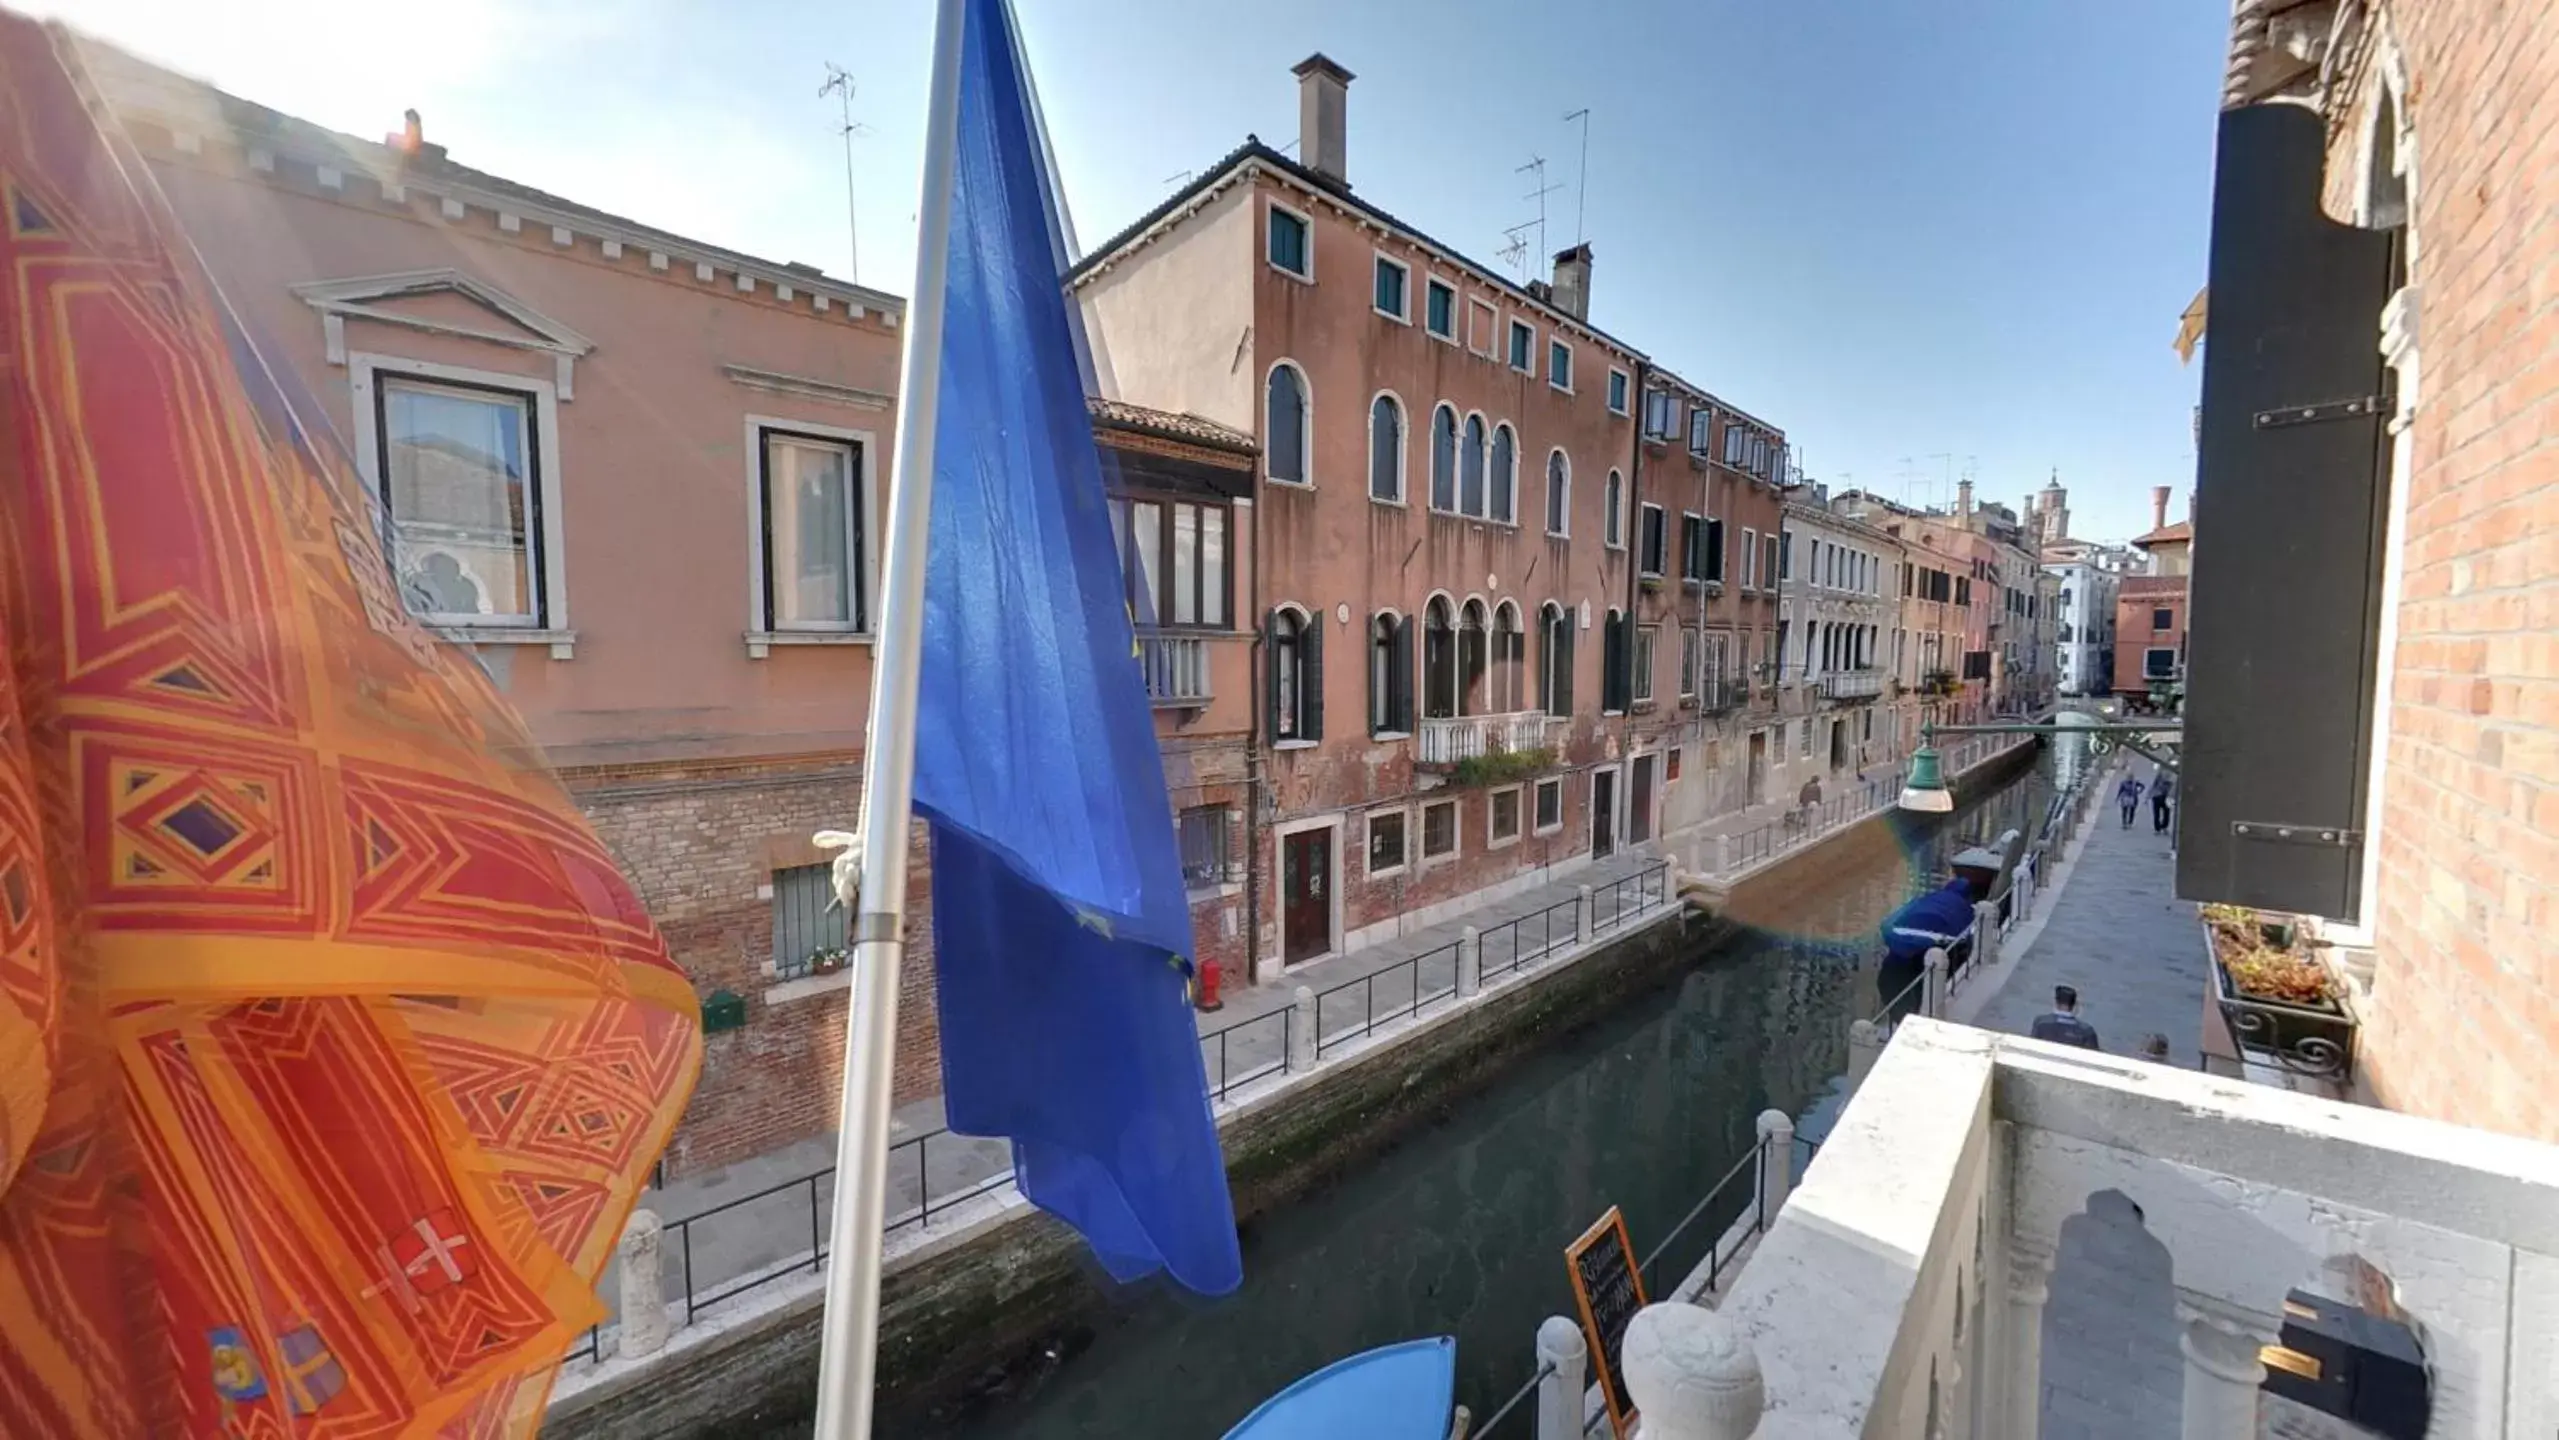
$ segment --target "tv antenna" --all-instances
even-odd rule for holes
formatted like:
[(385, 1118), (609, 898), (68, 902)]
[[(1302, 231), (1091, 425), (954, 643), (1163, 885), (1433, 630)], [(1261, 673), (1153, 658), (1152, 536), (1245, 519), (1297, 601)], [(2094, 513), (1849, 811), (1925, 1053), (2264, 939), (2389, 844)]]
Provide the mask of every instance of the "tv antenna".
[(853, 139), (869, 133), (869, 127), (853, 119), (851, 110), (856, 84), (850, 73), (832, 62), (825, 62), (827, 77), (818, 94), (820, 98), (832, 94), (838, 97), (840, 109), (839, 130), (844, 148), (848, 207), (848, 242), (850, 266), (848, 277), (854, 283), (859, 284), (858, 235), (858, 216), (853, 155)]
[(1533, 188), (1524, 198), (1534, 200), (1539, 208), (1535, 223), (1539, 255), (1541, 260), (1547, 252), (1547, 196), (1563, 187), (1546, 183), (1545, 174), (1546, 163), (1542, 156), (1532, 155), (1531, 160), (1514, 171), (1532, 176)]
[(1527, 232), (1539, 223), (1530, 221), (1504, 229), (1504, 243), (1497, 252), (1500, 259), (1509, 264), (1524, 277), (1527, 272), (1526, 259), (1528, 252)]
[(1565, 114), (1564, 123), (1580, 122), (1580, 156), (1577, 168), (1576, 229), (1576, 245), (1586, 240), (1585, 219), (1586, 212), (1588, 140), (1590, 111), (1586, 106)]

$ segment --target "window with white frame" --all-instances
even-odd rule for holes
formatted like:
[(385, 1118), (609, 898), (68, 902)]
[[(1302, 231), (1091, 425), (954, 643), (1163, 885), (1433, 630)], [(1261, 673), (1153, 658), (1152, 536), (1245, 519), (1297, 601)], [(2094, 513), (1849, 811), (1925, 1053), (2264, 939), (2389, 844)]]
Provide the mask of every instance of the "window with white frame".
[(2149, 680), (2175, 679), (2177, 670), (2177, 650), (2172, 647), (2151, 647), (2144, 650), (2144, 679)]
[(1296, 607), (1285, 605), (1273, 610), (1269, 623), (1271, 683), (1269, 694), (1271, 732), (1277, 741), (1315, 742), (1322, 738), (1322, 628)]
[(1230, 842), (1233, 814), (1232, 808), (1223, 804), (1185, 808), (1177, 815), (1177, 840), (1186, 885), (1195, 887), (1228, 883), (1235, 875), (1234, 852)]
[(1305, 378), (1292, 362), (1282, 361), (1272, 367), (1266, 385), (1266, 475), (1273, 481), (1299, 485), (1311, 483), (1307, 459), (1311, 446), (1311, 411)]
[(1519, 786), (1489, 792), (1487, 799), (1487, 833), (1489, 846), (1505, 845), (1518, 840), (1522, 832), (1523, 791)]
[(848, 914), (837, 902), (828, 863), (789, 867), (771, 872), (771, 968), (777, 979), (808, 977), (824, 961), (830, 970), (846, 961), (849, 942)]
[(1607, 407), (1610, 412), (1622, 416), (1628, 414), (1630, 378), (1627, 372), (1613, 368), (1609, 372), (1607, 392)]
[(1439, 338), (1453, 341), (1456, 337), (1456, 294), (1453, 287), (1433, 277), (1426, 281), (1425, 300), (1425, 325), (1430, 334)]
[(1644, 418), (1642, 428), (1644, 435), (1651, 439), (1666, 440), (1677, 433), (1678, 402), (1675, 397), (1664, 391), (1656, 390), (1647, 392), (1644, 398)]
[(1623, 524), (1624, 481), (1621, 472), (1612, 468), (1606, 478), (1604, 494), (1603, 535), (1605, 547), (1613, 549), (1623, 548), (1625, 543)]
[(1574, 390), (1573, 368), (1574, 352), (1567, 342), (1559, 338), (1550, 338), (1547, 355), (1547, 379), (1551, 388), (1570, 393)]
[(1681, 530), (1681, 574), (1684, 581), (1701, 582), (1707, 578), (1705, 556), (1706, 523), (1703, 517), (1693, 512), (1683, 512)]
[(1535, 342), (1535, 330), (1526, 322), (1515, 318), (1510, 321), (1508, 331), (1508, 363), (1511, 369), (1523, 373), (1533, 373)]
[(1370, 421), (1369, 488), (1372, 499), (1401, 504), (1404, 499), (1404, 449), (1405, 429), (1402, 407), (1392, 395), (1381, 394), (1373, 399)]
[(371, 373), (377, 446), (375, 473), (390, 529), (393, 568), (409, 609), (430, 621), (453, 625), (541, 627), (551, 622), (544, 520), (553, 502), (538, 418), (549, 391), (529, 381), (523, 390), (382, 371)]
[(1274, 203), (1270, 205), (1267, 232), (1267, 258), (1273, 267), (1302, 279), (1312, 279), (1311, 232), (1308, 217)]
[(1125, 597), (1135, 624), (1144, 628), (1192, 628), (1227, 629), (1231, 623), (1228, 566), (1229, 511), (1226, 504), (1116, 495), (1108, 503), (1127, 589)]
[(1516, 523), (1517, 447), (1515, 434), (1507, 422), (1496, 426), (1493, 435), (1491, 452), (1488, 515), (1491, 520), (1504, 524)]
[(1371, 812), (1367, 815), (1366, 854), (1366, 873), (1372, 879), (1403, 872), (1408, 860), (1407, 812), (1399, 808)]
[(1739, 579), (1740, 589), (1747, 591), (1757, 587), (1758, 534), (1754, 528), (1744, 527), (1742, 533), (1741, 573)]
[(1383, 255), (1375, 256), (1373, 304), (1377, 312), (1400, 322), (1409, 323), (1408, 303), (1409, 266)]
[(1641, 625), (1636, 630), (1633, 660), (1631, 698), (1635, 703), (1649, 703), (1654, 697), (1653, 675), (1658, 629), (1658, 625)]
[(1559, 777), (1538, 780), (1535, 784), (1533, 795), (1533, 825), (1535, 833), (1546, 834), (1562, 829), (1563, 780)]
[(1566, 536), (1569, 532), (1569, 467), (1564, 453), (1559, 449), (1551, 451), (1547, 467), (1546, 532), (1552, 536)]
[(1421, 858), (1426, 861), (1446, 858), (1456, 854), (1459, 846), (1458, 821), (1458, 802), (1454, 799), (1425, 803), (1422, 812), (1422, 833)]
[(858, 442), (767, 427), (757, 427), (761, 609), (756, 628), (767, 631), (861, 632), (867, 627), (862, 449)]
[(1639, 506), (1639, 573), (1646, 576), (1660, 576), (1664, 571), (1666, 543), (1666, 515), (1661, 506), (1647, 502)]
[(1688, 448), (1691, 454), (1702, 457), (1709, 454), (1712, 434), (1712, 412), (1707, 407), (1699, 406), (1690, 411)]
[(1700, 630), (1694, 626), (1683, 626), (1681, 630), (1682, 648), (1679, 676), (1679, 696), (1684, 699), (1694, 697), (1697, 692), (1697, 684), (1702, 653)]

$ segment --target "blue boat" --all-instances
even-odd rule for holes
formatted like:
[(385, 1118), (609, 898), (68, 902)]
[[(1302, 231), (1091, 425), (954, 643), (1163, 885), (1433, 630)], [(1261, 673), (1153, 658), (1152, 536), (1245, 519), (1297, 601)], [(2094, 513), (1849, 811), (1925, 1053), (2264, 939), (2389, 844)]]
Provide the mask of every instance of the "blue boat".
[(1227, 1434), (1227, 1440), (1446, 1440), (1452, 1427), (1455, 1350), (1454, 1338), (1444, 1336), (1389, 1345), (1341, 1360), (1299, 1380), (1263, 1403)]

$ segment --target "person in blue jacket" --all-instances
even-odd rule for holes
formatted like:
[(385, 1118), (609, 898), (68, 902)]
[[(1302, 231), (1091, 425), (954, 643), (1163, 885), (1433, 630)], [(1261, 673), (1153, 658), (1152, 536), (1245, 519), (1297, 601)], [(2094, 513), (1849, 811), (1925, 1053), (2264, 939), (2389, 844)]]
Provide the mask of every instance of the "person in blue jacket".
[(1951, 977), (1971, 952), (1974, 905), (1980, 897), (1972, 881), (1959, 874), (1944, 885), (1912, 899), (1886, 919), (1881, 928), (1884, 950), (1879, 980), (1888, 1004), (1888, 1017), (1896, 1023), (1917, 1008), (1920, 998), (1913, 986), (1924, 972), (1926, 951), (1934, 947), (1948, 950), (1948, 973)]

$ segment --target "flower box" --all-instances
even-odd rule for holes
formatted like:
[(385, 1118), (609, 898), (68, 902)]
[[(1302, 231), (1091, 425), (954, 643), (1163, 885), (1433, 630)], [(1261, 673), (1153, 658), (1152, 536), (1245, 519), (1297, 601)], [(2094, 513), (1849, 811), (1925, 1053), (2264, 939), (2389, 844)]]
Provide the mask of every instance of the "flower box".
[(2302, 1075), (2343, 1084), (2351, 1081), (2358, 1023), (2343, 1003), (2336, 980), (2314, 956), (2298, 946), (2298, 930), (2288, 919), (2269, 920), (2237, 907), (2207, 906), (2202, 923), (2212, 964), (2214, 996), (2234, 1043), (2244, 1055)]

